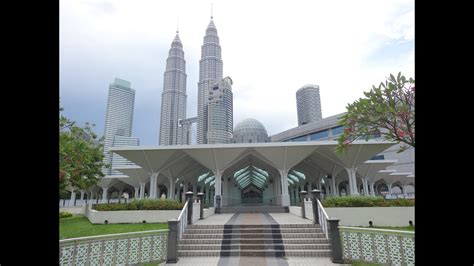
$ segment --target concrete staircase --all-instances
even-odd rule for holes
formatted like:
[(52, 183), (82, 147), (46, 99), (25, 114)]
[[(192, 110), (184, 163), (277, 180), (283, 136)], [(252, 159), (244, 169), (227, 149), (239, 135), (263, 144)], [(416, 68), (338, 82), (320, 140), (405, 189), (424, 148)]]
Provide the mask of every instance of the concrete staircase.
[(249, 205), (245, 206), (226, 206), (221, 208), (221, 213), (284, 213), (288, 213), (288, 207), (278, 206), (274, 206), (254, 205)]
[(275, 256), (280, 257), (284, 256), (325, 257), (331, 257), (330, 245), (319, 225), (309, 224), (285, 224), (275, 225), (249, 224), (247, 225), (189, 225), (183, 234), (178, 247), (178, 256), (260, 256)]

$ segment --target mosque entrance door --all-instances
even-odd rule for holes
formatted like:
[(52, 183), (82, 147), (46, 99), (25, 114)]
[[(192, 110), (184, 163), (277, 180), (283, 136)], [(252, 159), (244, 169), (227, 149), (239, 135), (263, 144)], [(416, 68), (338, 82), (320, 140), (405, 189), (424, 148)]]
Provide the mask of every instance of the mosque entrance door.
[(250, 185), (241, 191), (242, 204), (254, 204), (263, 203), (263, 194), (261, 190), (252, 184)]

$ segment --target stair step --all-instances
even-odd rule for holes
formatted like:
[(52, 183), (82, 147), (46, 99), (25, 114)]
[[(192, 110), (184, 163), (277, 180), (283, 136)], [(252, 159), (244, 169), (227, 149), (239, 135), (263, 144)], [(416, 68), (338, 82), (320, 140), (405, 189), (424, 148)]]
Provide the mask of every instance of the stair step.
[(205, 250), (207, 251), (199, 250), (185, 250), (187, 251), (179, 250), (178, 252), (178, 256), (248, 256), (265, 257), (274, 256), (278, 257), (285, 256), (291, 256), (314, 257), (330, 257), (332, 252), (328, 249), (324, 250), (290, 250), (286, 251), (276, 250), (269, 250), (251, 250), (229, 251), (214, 251)]
[(262, 228), (241, 228), (225, 229), (186, 229), (185, 232), (187, 234), (215, 234), (238, 233), (254, 233), (258, 234), (265, 233), (323, 233), (323, 230), (319, 228)]
[(225, 225), (225, 226), (221, 224), (217, 225), (213, 224), (203, 224), (195, 225), (197, 224), (188, 225), (186, 229), (209, 229), (238, 228), (246, 228), (250, 229), (263, 228), (281, 228), (279, 229), (286, 228), (320, 228), (322, 227), (318, 224), (314, 224), (309, 223), (305, 224), (256, 224), (234, 225)]
[[(319, 238), (315, 239), (311, 238), (300, 239), (296, 238), (273, 239), (273, 238), (234, 238), (230, 241), (233, 243), (237, 242), (243, 244), (261, 243), (270, 244), (278, 243), (289, 244), (327, 244), (329, 243), (327, 239)], [(196, 245), (201, 244), (210, 244), (208, 245), (217, 244), (222, 244), (223, 239), (205, 239), (199, 238), (201, 239), (181, 239), (179, 244), (192, 244)]]
[(286, 238), (325, 238), (325, 233), (283, 233), (279, 234), (267, 233), (260, 233), (256, 234), (254, 233), (248, 234), (242, 233), (208, 234), (189, 234), (185, 232), (182, 235), (181, 239), (196, 239), (196, 238), (200, 239), (204, 238), (211, 239), (232, 239), (240, 237), (241, 238), (271, 238), (275, 239)]
[(230, 244), (219, 245), (221, 244), (213, 245), (200, 245), (190, 244), (180, 245), (179, 250), (218, 250), (225, 251), (232, 250), (230, 251), (261, 250), (326, 250), (330, 248), (330, 244), (295, 244), (291, 245), (283, 244), (264, 244), (266, 243), (258, 244), (243, 244), (239, 243), (235, 244), (234, 243)]

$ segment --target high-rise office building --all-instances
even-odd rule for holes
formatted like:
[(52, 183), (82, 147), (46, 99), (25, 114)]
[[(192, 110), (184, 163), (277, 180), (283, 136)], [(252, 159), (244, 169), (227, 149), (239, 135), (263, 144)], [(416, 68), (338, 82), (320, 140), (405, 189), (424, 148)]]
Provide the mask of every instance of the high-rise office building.
[(219, 39), (215, 25), (211, 16), (211, 20), (206, 30), (206, 34), (204, 38), (204, 42), (201, 48), (201, 58), (199, 68), (198, 97), (197, 124), (197, 144), (203, 144), (207, 143), (208, 121), (207, 107), (208, 101), (209, 91), (215, 83), (220, 81), (223, 76), (223, 62), (221, 58), (221, 48), (219, 43)]
[(230, 77), (226, 77), (217, 81), (208, 92), (208, 99), (207, 108), (205, 108), (207, 115), (207, 144), (224, 143), (231, 143), (233, 128), (233, 103), (232, 84), (232, 80)]
[[(134, 137), (130, 137), (115, 135), (113, 139), (113, 147), (132, 146), (139, 146), (139, 138)], [(135, 164), (128, 160), (117, 154), (113, 153), (112, 155), (111, 162), (111, 168), (118, 167), (120, 167), (129, 165), (133, 165)], [(122, 175), (124, 174), (119, 171), (111, 169), (110, 175)]]
[(177, 31), (174, 39), (172, 42), (167, 61), (164, 76), (162, 98), (161, 111), (159, 145), (165, 145), (190, 144), (186, 133), (186, 129), (179, 125), (179, 121), (186, 118), (186, 101), (187, 97), (186, 92), (186, 73), (183, 47)]
[(300, 126), (311, 122), (318, 121), (322, 119), (321, 105), (319, 87), (318, 85), (313, 85), (309, 84), (302, 87), (296, 93), (297, 108), (298, 124)]
[(110, 84), (109, 89), (106, 113), (105, 126), (104, 154), (105, 156), (104, 160), (106, 164), (111, 165), (111, 168), (103, 170), (105, 175), (112, 175), (112, 161), (112, 155), (109, 151), (110, 147), (114, 146), (114, 141), (117, 143), (116, 136), (127, 138), (131, 137), (132, 129), (134, 105), (135, 94), (135, 90), (131, 89), (131, 83), (121, 79), (115, 78), (114, 83)]

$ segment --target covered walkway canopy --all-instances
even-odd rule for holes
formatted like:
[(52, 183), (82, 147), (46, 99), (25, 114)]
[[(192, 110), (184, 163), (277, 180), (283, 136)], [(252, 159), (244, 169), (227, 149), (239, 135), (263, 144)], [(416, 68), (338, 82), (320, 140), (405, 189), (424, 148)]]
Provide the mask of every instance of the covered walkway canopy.
[(150, 197), (156, 197), (156, 188), (158, 180), (167, 180), (172, 192), (177, 180), (183, 181), (185, 185), (190, 185), (194, 188), (200, 185), (214, 186), (214, 204), (216, 196), (223, 196), (223, 205), (231, 199), (238, 198), (240, 190), (253, 186), (260, 190), (269, 191), (262, 196), (269, 198), (274, 198), (273, 202), (287, 207), (290, 202), (288, 187), (293, 183), (307, 180), (311, 182), (318, 179), (322, 173), (333, 174), (346, 169), (351, 194), (357, 194), (356, 183), (356, 174), (363, 175), (368, 178), (367, 174), (373, 171), (365, 171), (361, 173), (356, 169), (369, 159), (396, 144), (392, 142), (371, 140), (367, 141), (362, 140), (351, 143), (344, 154), (337, 154), (335, 150), (337, 141), (282, 142), (262, 143), (216, 144), (166, 146), (144, 147), (137, 146), (121, 147), (111, 147), (111, 151), (136, 164), (142, 170), (132, 169), (117, 169), (138, 180), (134, 185), (144, 181), (144, 175), (148, 176), (150, 184)]

